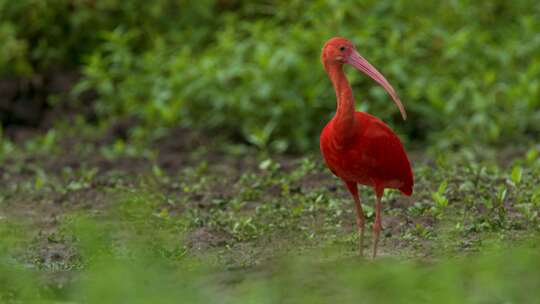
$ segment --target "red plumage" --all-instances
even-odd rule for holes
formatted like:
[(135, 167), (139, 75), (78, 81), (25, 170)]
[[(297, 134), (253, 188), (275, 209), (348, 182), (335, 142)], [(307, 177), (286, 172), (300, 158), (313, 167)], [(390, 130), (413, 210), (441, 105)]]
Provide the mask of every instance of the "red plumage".
[(382, 86), (390, 95), (398, 107), (405, 120), (406, 112), (396, 92), (380, 72), (375, 68), (357, 52), (353, 44), (344, 38), (337, 37), (329, 40), (322, 49), (321, 59), (324, 67), (335, 89), (337, 101), (337, 109), (335, 115), (322, 131), (320, 139), (320, 148), (327, 165), (332, 172), (344, 181), (354, 200), (357, 213), (357, 223), (360, 236), (360, 254), (363, 255), (364, 215), (357, 189), (357, 183), (372, 187), (376, 193), (375, 219), (373, 227), (373, 257), (376, 257), (381, 225), (381, 199), (385, 188), (399, 189), (402, 193), (408, 196), (412, 194), (414, 185), (412, 169), (406, 153), (401, 142), (395, 133), (379, 119), (369, 114), (355, 111), (354, 99), (351, 88), (343, 71), (343, 64), (350, 64), (370, 77)]
[(351, 130), (350, 138), (342, 144), (336, 139), (340, 136), (335, 134), (333, 126), (334, 118), (329, 122), (322, 131), (320, 139), (320, 148), (327, 165), (334, 174), (343, 180), (373, 187), (393, 188), (398, 189), (405, 195), (410, 196), (413, 190), (413, 176), (411, 166), (402, 144), (399, 139), (391, 129), (379, 119), (367, 113), (355, 112), (355, 117), (358, 127)]

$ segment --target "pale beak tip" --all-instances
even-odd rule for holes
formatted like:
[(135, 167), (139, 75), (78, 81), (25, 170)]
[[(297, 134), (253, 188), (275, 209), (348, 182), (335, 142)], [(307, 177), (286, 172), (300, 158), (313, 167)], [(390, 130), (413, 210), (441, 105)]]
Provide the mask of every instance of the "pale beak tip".
[(401, 115), (402, 113), (402, 117), (404, 121), (407, 119), (407, 115), (406, 112), (402, 112)]

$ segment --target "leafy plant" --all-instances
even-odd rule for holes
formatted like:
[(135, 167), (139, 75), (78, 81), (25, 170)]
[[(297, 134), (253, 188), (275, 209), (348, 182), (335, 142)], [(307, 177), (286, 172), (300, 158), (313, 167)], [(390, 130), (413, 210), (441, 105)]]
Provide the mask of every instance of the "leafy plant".
[(445, 179), (445, 181), (441, 182), (436, 192), (432, 192), (432, 198), (435, 203), (435, 204), (432, 208), (432, 212), (438, 216), (441, 216), (444, 209), (448, 204), (448, 199), (445, 195), (446, 189), (448, 185), (448, 183)]
[(432, 143), (442, 149), (473, 144), (499, 144), (539, 137), (540, 54), (540, 8), (532, 1), (499, 1), (481, 2), (459, 1), (427, 3), (423, 1), (278, 1), (270, 5), (245, 1), (183, 1), (161, 0), (141, 3), (135, 0), (81, 1), (58, 0), (47, 2), (1, 0), (0, 5), (0, 38), (5, 46), (0, 61), (0, 74), (30, 76), (54, 67), (69, 67), (82, 71), (83, 77), (74, 91), (75, 95), (90, 90), (99, 93), (94, 106), (100, 122), (105, 124), (120, 117), (137, 116), (141, 123), (131, 134), (147, 134), (178, 125), (207, 130), (218, 130), (222, 134), (264, 149), (279, 151), (304, 151), (317, 145), (316, 137), (335, 109), (335, 96), (318, 60), (321, 46), (327, 38), (337, 35), (349, 37), (357, 46), (359, 51), (385, 74), (397, 90), (407, 106), (410, 120), (403, 124), (387, 95), (369, 79), (347, 70), (354, 88), (358, 109), (372, 113), (391, 124), (407, 141), (413, 139)]
[(520, 3), (496, 2), (471, 4), (465, 1), (426, 4), (420, 1), (395, 1), (341, 2), (313, 1), (309, 2), (278, 2), (268, 10), (241, 2), (237, 11), (214, 15), (216, 20), (203, 27), (212, 44), (199, 44), (183, 38), (175, 43), (166, 35), (155, 35), (154, 43), (142, 52), (132, 47), (128, 37), (137, 37), (136, 29), (124, 28), (106, 33), (103, 45), (95, 50), (84, 68), (83, 88), (96, 88), (101, 96), (97, 108), (103, 107), (102, 116), (127, 114), (140, 116), (147, 123), (169, 126), (176, 124), (211, 129), (243, 139), (258, 147), (276, 150), (304, 150), (316, 144), (316, 136), (334, 109), (334, 98), (331, 86), (317, 60), (324, 39), (337, 35), (347, 36), (355, 42), (362, 53), (384, 72), (397, 89), (411, 113), (409, 124), (398, 123), (399, 116), (383, 91), (365, 77), (354, 74), (350, 74), (360, 109), (370, 111), (392, 124), (401, 132), (415, 138), (427, 139), (442, 148), (475, 143), (498, 143), (519, 138), (522, 133), (538, 134), (540, 127), (537, 123), (540, 88), (540, 62), (535, 56), (540, 50), (540, 40), (534, 38), (540, 28), (538, 7), (525, 1)]

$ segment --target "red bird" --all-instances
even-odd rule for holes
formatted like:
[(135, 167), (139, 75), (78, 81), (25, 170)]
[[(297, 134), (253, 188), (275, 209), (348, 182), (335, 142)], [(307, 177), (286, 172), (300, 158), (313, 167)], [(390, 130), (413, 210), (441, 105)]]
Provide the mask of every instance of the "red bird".
[(382, 74), (357, 52), (353, 44), (345, 38), (335, 37), (326, 42), (322, 50), (321, 59), (324, 67), (334, 87), (337, 99), (337, 109), (335, 114), (322, 131), (320, 138), (320, 147), (325, 161), (330, 170), (345, 183), (354, 200), (357, 214), (357, 224), (360, 237), (359, 252), (363, 256), (364, 220), (364, 215), (358, 193), (357, 184), (373, 187), (376, 196), (375, 219), (373, 226), (373, 258), (376, 258), (381, 224), (381, 199), (385, 188), (399, 189), (404, 195), (411, 196), (413, 189), (413, 173), (407, 156), (402, 144), (396, 134), (387, 125), (377, 118), (367, 113), (355, 111), (355, 103), (351, 88), (343, 71), (343, 64), (349, 64), (366, 74), (382, 86), (390, 95), (399, 109), (405, 121), (406, 112), (396, 92)]

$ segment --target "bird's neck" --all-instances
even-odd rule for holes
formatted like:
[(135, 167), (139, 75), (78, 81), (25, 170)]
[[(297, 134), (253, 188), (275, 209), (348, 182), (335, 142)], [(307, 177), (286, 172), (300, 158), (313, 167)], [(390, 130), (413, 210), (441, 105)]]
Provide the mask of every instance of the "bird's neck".
[(333, 119), (333, 127), (336, 134), (345, 139), (354, 132), (355, 116), (355, 102), (353, 97), (352, 90), (343, 70), (343, 65), (341, 64), (336, 63), (325, 66), (327, 72), (335, 90), (337, 101), (337, 106), (336, 113)]

